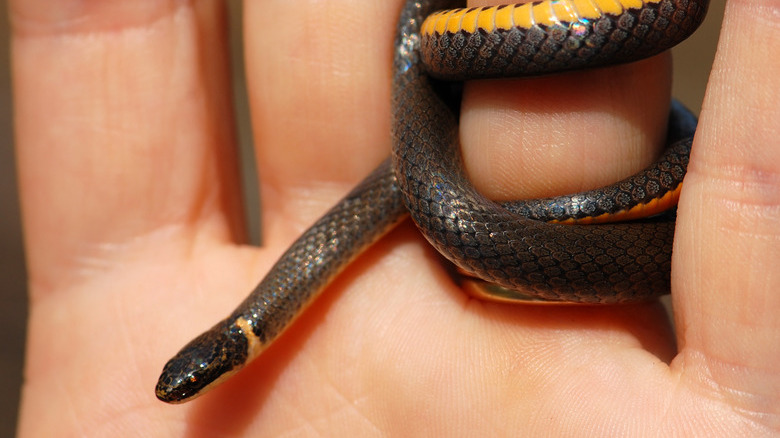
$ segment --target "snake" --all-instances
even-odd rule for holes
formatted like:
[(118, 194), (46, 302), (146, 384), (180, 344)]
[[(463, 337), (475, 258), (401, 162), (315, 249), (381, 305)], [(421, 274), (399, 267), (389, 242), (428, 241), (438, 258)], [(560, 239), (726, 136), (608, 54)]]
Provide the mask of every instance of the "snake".
[(606, 304), (648, 300), (669, 292), (676, 203), (687, 166), (697, 119), (676, 101), (671, 104), (665, 152), (648, 169), (610, 186), (567, 196), (501, 203), (490, 201), (473, 187), (464, 171), (458, 140), (457, 87), (447, 86), (453, 81), (539, 75), (631, 62), (658, 54), (690, 36), (704, 19), (709, 0), (544, 0), (531, 3), (464, 9), (462, 2), (447, 0), (408, 0), (401, 9), (393, 48), (392, 97), (392, 150), (390, 156), (318, 220), (287, 249), (246, 299), (227, 317), (184, 346), (164, 367), (154, 390), (158, 399), (173, 404), (195, 399), (235, 374), (277, 339), (347, 265), (399, 223), (410, 216), (426, 240), (457, 268), (456, 273), (510, 293), (509, 300), (525, 297), (546, 302)]

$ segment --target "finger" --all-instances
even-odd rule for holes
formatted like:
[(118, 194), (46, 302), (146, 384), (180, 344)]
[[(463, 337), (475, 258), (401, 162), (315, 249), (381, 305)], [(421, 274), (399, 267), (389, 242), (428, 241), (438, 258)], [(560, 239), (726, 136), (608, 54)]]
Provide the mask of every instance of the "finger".
[[(389, 155), (390, 49), (395, 29), (394, 21), (400, 6), (400, 1), (374, 2), (340, 0), (336, 1), (264, 2), (247, 2), (245, 11), (246, 53), (249, 91), (263, 206), (263, 222), (268, 240), (280, 234), (296, 234), (385, 158)], [(283, 226), (287, 233), (274, 231)]]
[(100, 2), (12, 0), (14, 87), (19, 173), (27, 251), (33, 294), (40, 288), (73, 281), (112, 264), (95, 264), (87, 261), (108, 260), (159, 230), (167, 230), (163, 235), (189, 238), (208, 223), (209, 233), (225, 239), (242, 233), (239, 212), (226, 62), (223, 6), (213, 2)]
[(780, 387), (780, 374), (777, 367), (780, 362), (780, 322), (776, 316), (780, 307), (780, 269), (780, 150), (777, 146), (780, 135), (780, 78), (771, 72), (780, 71), (780, 60), (770, 54), (780, 52), (780, 1), (734, 0), (728, 3), (717, 54), (708, 86), (687, 177), (680, 203), (673, 270), (673, 286), (682, 351), (673, 365), (693, 391), (730, 406), (741, 418), (777, 427)]
[[(461, 123), (462, 150), (467, 171), (476, 187), (492, 199), (505, 200), (557, 195), (595, 188), (617, 181), (634, 173), (646, 166), (656, 157), (663, 143), (669, 101), (671, 72), (668, 53), (633, 64), (543, 77), (509, 81), (485, 81), (468, 83), (465, 93)], [(468, 6), (496, 5), (500, 1), (474, 0)]]

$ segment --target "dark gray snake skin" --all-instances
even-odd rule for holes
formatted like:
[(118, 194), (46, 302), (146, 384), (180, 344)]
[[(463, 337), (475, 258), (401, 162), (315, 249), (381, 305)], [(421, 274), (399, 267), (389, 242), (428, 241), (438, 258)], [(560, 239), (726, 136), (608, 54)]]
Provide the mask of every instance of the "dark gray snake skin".
[[(463, 173), (460, 160), (457, 121), (453, 114), (437, 95), (423, 66), (414, 58), (419, 52), (409, 49), (396, 51), (393, 103), (394, 164), (405, 203), (420, 231), (437, 250), (463, 270), (486, 281), (511, 289), (523, 289), (545, 300), (593, 303), (612, 303), (642, 300), (668, 292), (674, 222), (637, 222), (581, 227), (542, 223), (518, 215), (485, 198), (475, 190)], [(603, 17), (610, 25), (590, 21), (588, 34), (597, 33), (600, 28), (608, 30), (593, 40), (606, 46), (626, 60), (630, 59), (620, 45), (626, 32), (616, 23), (641, 21), (623, 17), (635, 15), (636, 11), (627, 10), (621, 17)], [(440, 7), (423, 1), (421, 7), (407, 7), (402, 18), (401, 41), (396, 45), (404, 48), (413, 44), (404, 40), (416, 40), (421, 19)], [(494, 48), (486, 50), (472, 42), (477, 39), (492, 46), (493, 39), (480, 37), (463, 39), (469, 53), (487, 53), (494, 57), (503, 52)], [(550, 45), (546, 39), (533, 36), (531, 41), (524, 40), (520, 45), (533, 46), (525, 52), (538, 53)], [(663, 1), (660, 8), (670, 9), (669, 18), (675, 17), (675, 5), (686, 11), (697, 2)], [(558, 65), (558, 56), (535, 56), (534, 74), (546, 59), (550, 62), (544, 66), (553, 69)], [(668, 26), (654, 34), (643, 33), (652, 40), (669, 40)], [(557, 43), (552, 51), (564, 50), (565, 44)], [(563, 43), (570, 35), (554, 36)], [(588, 48), (587, 58), (599, 49)], [(474, 62), (477, 66), (485, 63), (477, 56)], [(497, 64), (518, 65), (511, 60)]]
[[(246, 365), (293, 321), (344, 267), (409, 213), (426, 238), (444, 255), (468, 273), (509, 288), (521, 288), (545, 300), (593, 303), (612, 303), (646, 299), (668, 292), (674, 220), (658, 220), (587, 226), (558, 225), (531, 220), (518, 213), (541, 210), (539, 201), (510, 203), (505, 206), (487, 200), (473, 189), (461, 170), (456, 117), (437, 94), (420, 61), (420, 45), (433, 45), (434, 65), (477, 68), (477, 74), (493, 76), (503, 67), (518, 65), (535, 73), (616, 62), (612, 55), (625, 62), (667, 49), (658, 43), (674, 44), (694, 31), (706, 11), (707, 0), (648, 0), (642, 8), (625, 10), (620, 16), (604, 15), (598, 20), (576, 23), (576, 35), (567, 32), (571, 25), (517, 29), (497, 38), (494, 34), (459, 32), (446, 36), (448, 41), (427, 41), (419, 35), (422, 19), (435, 10), (453, 5), (450, 1), (407, 1), (401, 13), (395, 49), (393, 84), (393, 161), (387, 160), (299, 238), (281, 257), (262, 281), (231, 315), (186, 345), (165, 366), (156, 386), (157, 398), (174, 404), (196, 398)], [(691, 139), (678, 142), (649, 171), (633, 178), (640, 188), (621, 189), (622, 182), (608, 188), (576, 195), (607, 211), (621, 207), (620, 195), (605, 203), (604, 192), (627, 193), (637, 203), (637, 189), (651, 197), (658, 187), (674, 187), (685, 170)], [(670, 129), (670, 142), (693, 134), (696, 119), (675, 104)], [(464, 61), (449, 55), (452, 44), (474, 55)], [(552, 210), (564, 208), (570, 196), (554, 202)], [(651, 42), (636, 44), (635, 34)], [(519, 54), (533, 62), (517, 61)]]

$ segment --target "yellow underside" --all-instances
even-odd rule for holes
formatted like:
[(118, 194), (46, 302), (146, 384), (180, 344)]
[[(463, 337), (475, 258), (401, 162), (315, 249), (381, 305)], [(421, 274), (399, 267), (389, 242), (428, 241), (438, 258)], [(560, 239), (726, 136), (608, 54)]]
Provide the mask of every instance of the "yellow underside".
[(583, 20), (596, 20), (607, 14), (618, 15), (629, 9), (638, 9), (647, 4), (658, 3), (662, 0), (546, 0), (540, 3), (532, 3), (465, 9), (456, 9), (438, 12), (431, 15), (423, 22), (422, 29), (422, 35), (442, 34), (446, 32), (455, 33), (462, 31), (473, 33), (480, 29), (490, 33), (496, 29), (508, 30), (514, 27), (518, 27), (528, 29), (535, 25), (551, 26), (563, 22), (571, 23)]
[[(466, 9), (466, 8), (441, 11), (430, 15), (424, 22), (421, 29), (422, 35), (442, 34), (446, 32), (455, 33), (462, 31), (473, 33), (479, 30), (491, 32), (497, 29), (508, 30), (515, 27), (528, 29), (535, 25), (550, 26), (564, 22), (569, 23), (585, 20), (596, 20), (607, 14), (618, 15), (629, 9), (638, 9), (647, 4), (659, 3), (663, 0), (546, 0), (540, 3), (530, 3)], [(603, 223), (630, 220), (654, 215), (673, 207), (678, 201), (681, 184), (674, 190), (669, 192), (662, 197), (617, 213), (579, 219), (571, 219), (555, 223), (578, 224)]]
[(571, 224), (594, 224), (625, 221), (638, 219), (652, 216), (668, 210), (677, 204), (682, 186), (681, 182), (675, 189), (668, 192), (662, 197), (654, 199), (647, 203), (637, 205), (627, 210), (623, 210), (615, 213), (577, 219), (569, 219), (562, 221), (551, 221), (552, 223)]

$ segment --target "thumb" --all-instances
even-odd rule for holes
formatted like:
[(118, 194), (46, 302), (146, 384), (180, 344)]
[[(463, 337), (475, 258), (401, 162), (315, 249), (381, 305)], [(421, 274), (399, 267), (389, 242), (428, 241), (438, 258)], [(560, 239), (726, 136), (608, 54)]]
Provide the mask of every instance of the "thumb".
[(681, 351), (673, 365), (696, 391), (710, 399), (720, 400), (745, 416), (778, 426), (780, 399), (780, 320), (777, 316), (780, 305), (780, 152), (778, 145), (780, 130), (780, 76), (769, 72), (780, 72), (780, 59), (767, 54), (780, 52), (780, 2), (761, 0), (733, 0), (728, 3), (722, 33), (680, 202), (673, 266), (673, 289)]

